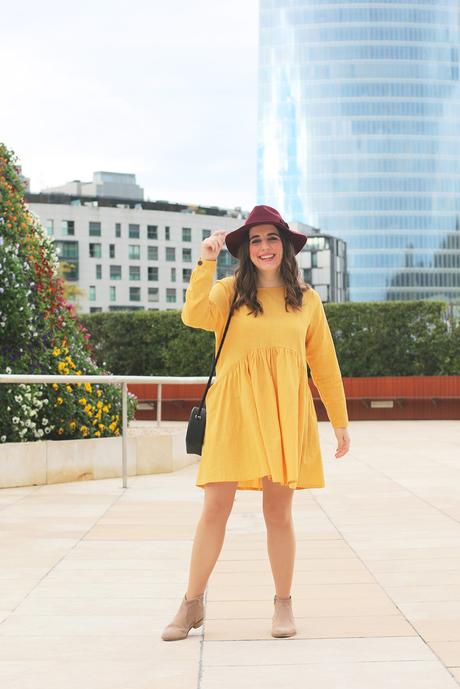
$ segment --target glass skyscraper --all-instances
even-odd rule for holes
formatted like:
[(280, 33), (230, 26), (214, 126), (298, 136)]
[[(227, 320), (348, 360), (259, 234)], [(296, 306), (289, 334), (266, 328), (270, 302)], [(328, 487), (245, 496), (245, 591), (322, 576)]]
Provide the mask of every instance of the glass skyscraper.
[(257, 202), (277, 207), (287, 219), (301, 221), (346, 240), (349, 277), (348, 299), (359, 301), (407, 299), (443, 299), (460, 302), (460, 99), (459, 82), (460, 0), (363, 1), (359, 0), (260, 0), (259, 56), (258, 169)]

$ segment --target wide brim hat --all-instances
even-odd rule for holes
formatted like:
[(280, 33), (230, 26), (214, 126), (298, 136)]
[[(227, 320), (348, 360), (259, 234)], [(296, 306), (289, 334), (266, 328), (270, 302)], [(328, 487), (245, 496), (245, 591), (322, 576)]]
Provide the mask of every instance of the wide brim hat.
[(251, 227), (261, 224), (274, 224), (281, 230), (286, 231), (293, 245), (296, 254), (300, 252), (307, 240), (306, 235), (300, 233), (290, 229), (288, 224), (276, 209), (267, 205), (256, 205), (250, 213), (242, 226), (226, 234), (225, 241), (228, 250), (234, 257), (238, 258), (238, 251), (245, 234)]

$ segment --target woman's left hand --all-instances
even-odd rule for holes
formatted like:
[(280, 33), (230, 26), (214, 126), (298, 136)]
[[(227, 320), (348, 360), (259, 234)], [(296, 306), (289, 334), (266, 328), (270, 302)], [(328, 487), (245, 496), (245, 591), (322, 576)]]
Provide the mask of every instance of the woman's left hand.
[(340, 458), (348, 452), (350, 445), (350, 439), (347, 428), (333, 428), (338, 442), (338, 446), (335, 454), (335, 458)]

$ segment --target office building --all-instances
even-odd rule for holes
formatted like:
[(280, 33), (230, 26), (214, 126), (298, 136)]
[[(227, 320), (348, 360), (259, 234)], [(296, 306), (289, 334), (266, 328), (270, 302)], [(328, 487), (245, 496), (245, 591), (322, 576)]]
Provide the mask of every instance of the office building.
[(346, 242), (349, 279), (349, 298), (353, 301), (425, 299), (460, 301), (460, 98), (459, 79), (460, 3), (456, 0), (430, 2), (310, 0), (260, 0), (260, 22), (257, 202), (276, 206), (283, 215), (297, 219)]

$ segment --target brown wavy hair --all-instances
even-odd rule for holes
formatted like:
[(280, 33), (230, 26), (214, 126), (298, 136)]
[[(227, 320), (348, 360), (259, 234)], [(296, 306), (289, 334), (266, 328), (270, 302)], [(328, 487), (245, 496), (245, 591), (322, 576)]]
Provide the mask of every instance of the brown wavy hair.
[[(249, 251), (249, 229), (244, 235), (238, 253), (239, 262), (234, 271), (236, 298), (231, 312), (236, 310), (245, 303), (251, 310), (249, 315), (263, 313), (263, 307), (257, 299), (257, 270), (250, 258)], [(280, 266), (280, 275), (285, 285), (285, 311), (290, 307), (294, 310), (301, 310), (304, 292), (311, 288), (310, 284), (305, 282), (301, 277), (294, 248), (287, 232), (277, 225), (283, 248), (283, 254)]]

